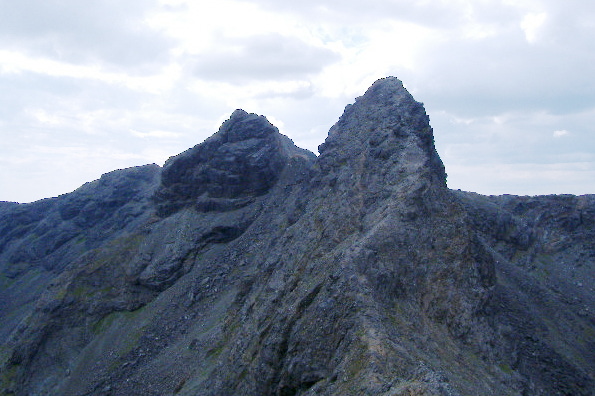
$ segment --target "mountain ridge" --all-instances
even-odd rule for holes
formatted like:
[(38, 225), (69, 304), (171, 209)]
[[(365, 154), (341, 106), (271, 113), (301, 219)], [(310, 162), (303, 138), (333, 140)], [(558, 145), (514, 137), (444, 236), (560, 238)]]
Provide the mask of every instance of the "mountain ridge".
[(433, 132), (422, 104), (415, 101), (397, 78), (380, 79), (344, 111), (315, 155), (297, 147), (263, 117), (238, 110), (206, 141), (170, 159), (162, 168), (152, 165), (113, 172), (64, 196), (29, 204), (0, 206), (1, 334), (6, 336), (0, 352), (2, 394), (285, 395), (411, 395), (591, 394), (595, 383), (594, 286), (595, 196), (491, 197), (447, 189), (445, 170), (433, 144)]

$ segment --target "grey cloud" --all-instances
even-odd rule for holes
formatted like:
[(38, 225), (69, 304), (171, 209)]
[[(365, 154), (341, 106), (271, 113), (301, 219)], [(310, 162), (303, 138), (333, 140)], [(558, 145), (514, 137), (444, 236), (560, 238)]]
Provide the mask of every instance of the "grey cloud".
[[(469, 123), (462, 122), (454, 123), (448, 113), (434, 112), (430, 108), (429, 112), (435, 132), (437, 149), (446, 167), (451, 188), (461, 188), (487, 194), (497, 194), (508, 193), (517, 194), (572, 193), (577, 194), (592, 193), (595, 186), (592, 176), (595, 169), (595, 155), (590, 148), (595, 146), (595, 136), (589, 126), (595, 124), (595, 111), (554, 116), (541, 112), (525, 113), (521, 112), (512, 115), (498, 123), (490, 117), (477, 118)], [(562, 129), (568, 130), (569, 134), (560, 138), (554, 138), (553, 131)], [(556, 179), (561, 172), (567, 175)], [(584, 172), (580, 169), (591, 169)]]
[(578, 44), (582, 47), (588, 44), (591, 48), (595, 48), (595, 42), (591, 39), (595, 28), (593, 22), (595, 15), (595, 3), (590, 1), (574, 0), (564, 2), (560, 2), (555, 0), (543, 1), (545, 10), (548, 16), (548, 20), (545, 27), (548, 34), (548, 40), (564, 46), (574, 46)]
[[(265, 9), (269, 9), (294, 15), (298, 14), (310, 21), (314, 20), (341, 24), (345, 26), (366, 25), (387, 19), (405, 21), (432, 28), (446, 29), (460, 26), (468, 16), (464, 9), (467, 5), (459, 2), (411, 0), (370, 0), (363, 2), (359, 0), (306, 0), (298, 2), (283, 2), (272, 0), (249, 0)], [(510, 18), (514, 11), (511, 7), (504, 5), (495, 6), (491, 3), (485, 4), (473, 3), (474, 16), (487, 21), (497, 18)]]
[(338, 60), (340, 56), (329, 49), (312, 46), (297, 38), (284, 36), (277, 34), (264, 35), (235, 39), (223, 39), (217, 44), (221, 45), (210, 53), (199, 57), (196, 61), (195, 74), (198, 78), (219, 80), (229, 82), (240, 82), (254, 80), (266, 80), (302, 78), (310, 74), (318, 72), (324, 67)]
[(448, 182), (449, 188), (460, 188), (464, 190), (469, 190), (469, 186), (473, 186), (473, 191), (485, 194), (506, 194), (529, 195), (562, 194), (591, 194), (594, 186), (592, 182), (595, 178), (595, 168), (592, 164), (555, 163), (544, 165), (545, 164), (523, 163), (517, 164), (491, 163), (483, 162), (463, 166), (455, 165), (450, 167)]
[(161, 98), (164, 110), (173, 115), (181, 116), (202, 117), (210, 118), (214, 115), (218, 116), (227, 112), (231, 113), (235, 108), (230, 109), (223, 103), (208, 92), (202, 94), (189, 90), (187, 86), (187, 79), (182, 79), (170, 90), (166, 93), (162, 94)]
[[(151, 95), (117, 84), (110, 84), (94, 80), (51, 76), (25, 71), (15, 74), (0, 74), (0, 142), (0, 199), (27, 201), (26, 195), (38, 198), (49, 196), (56, 191), (64, 192), (117, 167), (138, 165), (166, 160), (167, 156), (180, 152), (203, 140), (216, 130), (217, 119), (223, 114), (230, 114), (233, 109), (228, 109), (214, 98), (188, 91), (183, 83), (163, 95)], [(94, 157), (85, 161), (85, 172), (77, 170), (85, 154)], [(45, 183), (60, 174), (66, 183)], [(161, 139), (158, 135), (162, 132), (169, 133), (172, 139)], [(130, 131), (148, 135), (143, 140)], [(73, 177), (79, 173), (85, 174), (73, 182)]]
[(62, 76), (50, 76), (31, 72), (23, 71), (17, 74), (0, 74), (0, 117), (4, 122), (23, 121), (19, 120), (28, 109), (37, 108), (43, 108), (52, 113), (69, 114), (76, 116), (78, 112), (98, 110), (109, 108), (119, 108), (133, 110), (142, 104), (142, 94), (137, 91), (131, 90), (120, 85), (103, 83), (87, 79), (74, 79)]
[(23, 109), (32, 105), (47, 104), (56, 103), (56, 97), (72, 95), (79, 91), (75, 82), (70, 79), (64, 78), (48, 78), (35, 73), (22, 72), (14, 75), (4, 75), (0, 74), (0, 120), (4, 123), (14, 122), (21, 117)]
[[(301, 99), (289, 97), (278, 99), (272, 98), (265, 103), (266, 106), (276, 118), (281, 119), (285, 124), (281, 132), (288, 135), (298, 146), (309, 150), (316, 153), (319, 145), (324, 142), (330, 128), (339, 118), (343, 112), (346, 104), (353, 101), (353, 98), (349, 99), (345, 98), (326, 98), (318, 96), (314, 96), (308, 100), (306, 104)], [(304, 120), (309, 121), (304, 124)]]
[(492, 159), (496, 162), (513, 163), (521, 163), (529, 161), (535, 163), (542, 163), (555, 162), (570, 158), (575, 162), (589, 157), (591, 161), (595, 160), (589, 149), (595, 144), (595, 136), (583, 130), (578, 129), (562, 139), (554, 139), (553, 131), (568, 126), (576, 125), (577, 117), (573, 115), (566, 116), (553, 120), (548, 116), (537, 114), (520, 115), (503, 121), (500, 125), (489, 118), (477, 120), (468, 125), (460, 124), (449, 126), (442, 123), (435, 123), (435, 129), (441, 133), (445, 129), (456, 129), (455, 134), (449, 136), (450, 144), (467, 154), (458, 153), (458, 161), (470, 164), (488, 162)]
[[(571, 164), (585, 161), (592, 169), (573, 182), (593, 192), (593, 155), (588, 150), (595, 146), (595, 76), (591, 70), (595, 60), (595, 2), (546, 0), (538, 2), (549, 15), (535, 44), (528, 44), (519, 25), (524, 15), (517, 7), (500, 1), (474, 2), (470, 14), (462, 13), (461, 1), (345, 0), (306, 0), (292, 3), (267, 0), (254, 0), (262, 9), (289, 14), (291, 20), (310, 26), (320, 26), (320, 39), (339, 40), (348, 48), (367, 48), (371, 31), (380, 35), (381, 20), (403, 21), (427, 27), (442, 38), (430, 48), (421, 47), (415, 69), (391, 68), (381, 56), (372, 60), (404, 81), (417, 100), (424, 101), (434, 127), (438, 149), (453, 180), (467, 181), (453, 186), (491, 193), (489, 184), (498, 188), (500, 193), (537, 191), (539, 182), (531, 180), (546, 162)], [(33, 143), (46, 147), (79, 146), (84, 153), (105, 152), (105, 159), (95, 158), (92, 172), (108, 171), (123, 166), (156, 161), (149, 152), (157, 149), (173, 155), (203, 140), (218, 128), (217, 123), (238, 106), (283, 122), (279, 126), (299, 144), (312, 150), (325, 139), (329, 127), (336, 121), (352, 96), (330, 98), (317, 95), (319, 87), (296, 84), (295, 90), (265, 92), (233, 104), (211, 92), (195, 93), (192, 79), (214, 80), (237, 84), (285, 83), (289, 80), (318, 81), (316, 73), (340, 59), (337, 53), (279, 34), (240, 38), (218, 37), (215, 48), (203, 55), (177, 58), (186, 74), (168, 90), (158, 95), (137, 92), (119, 84), (83, 78), (53, 77), (27, 72), (0, 74), (0, 185), (15, 187), (26, 182), (35, 190), (57, 173), (66, 175), (81, 161), (76, 153), (33, 152), (27, 147)], [(151, 72), (169, 61), (170, 40), (142, 24), (143, 15), (157, 9), (153, 0), (99, 0), (85, 3), (78, 0), (0, 0), (0, 47), (72, 63), (97, 63), (103, 69), (118, 68), (119, 75)], [(460, 38), (461, 28), (470, 18), (481, 26), (494, 27), (499, 36), (470, 40)], [(513, 191), (500, 170), (513, 172), (516, 166), (526, 171), (524, 178), (517, 177), (519, 188)], [(150, 138), (152, 131), (176, 132), (181, 138), (166, 144)], [(41, 123), (31, 114), (30, 109), (42, 109), (59, 123)], [(499, 125), (490, 117), (509, 112), (518, 118)], [(107, 158), (125, 147), (132, 159)], [(476, 120), (469, 125), (452, 123), (453, 116)], [(557, 139), (552, 136), (555, 130), (569, 130), (569, 134)], [(362, 75), (346, 76), (345, 87), (350, 85)], [(146, 139), (135, 138), (130, 130), (147, 135)], [(86, 125), (86, 114), (96, 118)], [(535, 116), (542, 113), (548, 116), (544, 121)], [(82, 181), (97, 177), (86, 173)]]
[(85, 2), (74, 0), (46, 0), (42, 1), (30, 0), (0, 0), (0, 42), (3, 47), (16, 49), (74, 63), (106, 63), (120, 66), (146, 68), (166, 60), (171, 42), (165, 37), (143, 25), (142, 20), (145, 13), (154, 7), (155, 1), (132, 0), (123, 2), (104, 0)]
[(562, 48), (528, 44), (518, 37), (486, 39), (479, 41), (451, 42), (441, 47), (431, 48), (426, 57), (426, 61), (415, 77), (415, 83), (423, 93), (424, 99), (443, 110), (455, 112), (462, 116), (480, 116), (511, 111), (533, 111), (541, 109), (556, 114), (564, 114), (581, 111), (595, 106), (595, 75), (587, 71), (595, 61), (595, 56), (589, 51), (575, 51), (568, 53)]
[(286, 92), (268, 92), (257, 95), (256, 94), (256, 98), (261, 99), (274, 99), (285, 98), (299, 100), (303, 100), (312, 98), (316, 92), (313, 86), (310, 83), (309, 85), (297, 87), (293, 89)]
[(495, 23), (497, 34), (490, 37), (471, 39), (453, 39), (446, 36), (444, 40), (427, 49), (421, 56), (423, 61), (407, 81), (418, 88), (422, 99), (438, 109), (456, 113), (461, 116), (481, 116), (513, 111), (521, 112), (542, 110), (554, 114), (565, 114), (581, 112), (595, 107), (595, 75), (590, 71), (595, 63), (595, 42), (592, 38), (595, 33), (595, 5), (575, 1), (570, 4), (543, 0), (540, 4), (547, 15), (544, 24), (539, 29), (536, 42), (529, 44), (520, 26), (524, 14), (517, 12), (506, 18), (488, 15), (490, 10), (500, 10), (505, 14), (512, 11), (496, 2), (474, 5), (475, 16), (482, 23)]

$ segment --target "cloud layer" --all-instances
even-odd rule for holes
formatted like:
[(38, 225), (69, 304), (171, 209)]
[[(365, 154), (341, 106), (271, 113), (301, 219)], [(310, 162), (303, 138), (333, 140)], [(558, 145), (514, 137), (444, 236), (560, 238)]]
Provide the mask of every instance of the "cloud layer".
[(265, 0), (223, 0), (216, 2), (182, 0), (128, 1), (98, 0), (88, 4), (75, 1), (0, 1), (0, 200), (30, 201), (64, 193), (113, 169), (155, 162), (161, 164), (167, 158), (207, 138), (236, 107), (265, 115), (300, 146), (315, 151), (343, 110), (376, 79), (392, 74), (402, 79), (414, 96), (425, 104), (434, 129), (438, 151), (447, 167), (449, 186), (489, 194), (595, 193), (595, 73), (591, 70), (595, 60), (595, 2), (574, 0), (562, 3), (553, 0), (417, 1), (306, 0), (294, 3)]

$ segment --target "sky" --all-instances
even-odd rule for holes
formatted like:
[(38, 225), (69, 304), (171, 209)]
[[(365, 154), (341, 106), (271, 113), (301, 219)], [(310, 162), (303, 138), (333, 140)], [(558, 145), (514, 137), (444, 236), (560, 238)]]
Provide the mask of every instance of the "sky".
[(378, 78), (398, 76), (417, 101), (423, 102), (433, 127), (437, 150), (446, 166), (448, 187), (486, 194), (595, 194), (595, 3), (591, 0), (321, 0), (282, 1), (276, 0), (90, 0), (0, 0), (0, 200), (26, 202), (67, 193), (111, 170), (164, 161), (211, 136), (236, 108), (264, 115), (299, 146), (315, 152), (346, 107)]

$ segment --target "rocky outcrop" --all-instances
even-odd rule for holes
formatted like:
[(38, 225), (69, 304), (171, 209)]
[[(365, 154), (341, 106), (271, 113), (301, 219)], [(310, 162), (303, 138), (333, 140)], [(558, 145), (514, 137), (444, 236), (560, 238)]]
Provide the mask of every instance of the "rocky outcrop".
[(8, 339), (9, 334), (29, 315), (45, 290), (57, 276), (68, 271), (72, 265), (88, 252), (101, 247), (112, 241), (136, 231), (150, 216), (150, 199), (159, 181), (159, 167), (155, 164), (111, 172), (104, 175), (98, 180), (88, 183), (71, 193), (56, 198), (46, 199), (29, 204), (3, 203), (0, 207), (0, 282), (0, 339)]
[[(60, 198), (23, 205), (7, 203), (0, 205), (3, 314), (2, 330), (6, 336), (1, 352), (3, 394), (118, 395), (310, 395), (520, 395), (590, 395), (595, 383), (593, 273), (595, 206), (594, 196), (490, 197), (447, 189), (445, 169), (435, 149), (428, 115), (395, 78), (381, 79), (344, 111), (316, 156), (296, 147), (263, 117), (237, 110), (210, 139), (169, 160), (161, 170), (155, 166), (119, 171)], [(50, 219), (55, 225), (44, 233), (48, 246), (15, 266), (13, 258)], [(62, 244), (52, 243), (74, 226), (76, 233)], [(11, 293), (28, 302), (19, 306), (5, 303)]]
[(158, 207), (158, 213), (163, 216), (170, 214), (183, 207), (192, 206), (201, 212), (216, 211), (226, 211), (239, 208), (253, 201), (253, 198), (265, 194), (277, 181), (288, 159), (293, 155), (314, 156), (305, 150), (298, 149), (288, 138), (280, 134), (277, 129), (267, 121), (265, 117), (247, 113), (242, 110), (237, 110), (223, 124), (218, 132), (204, 142), (168, 160), (163, 168), (161, 185), (155, 196)]

